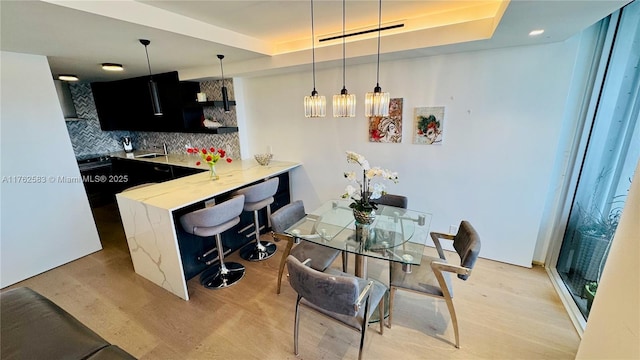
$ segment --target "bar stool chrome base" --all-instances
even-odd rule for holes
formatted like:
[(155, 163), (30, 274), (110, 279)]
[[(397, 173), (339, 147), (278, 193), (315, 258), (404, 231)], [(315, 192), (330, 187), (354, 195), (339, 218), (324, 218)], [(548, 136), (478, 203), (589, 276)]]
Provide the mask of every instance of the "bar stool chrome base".
[(180, 217), (180, 222), (184, 230), (188, 233), (202, 237), (207, 237), (214, 236), (217, 247), (208, 251), (199, 258), (204, 259), (207, 265), (216, 261), (215, 259), (210, 259), (210, 254), (217, 253), (218, 263), (204, 270), (200, 277), (200, 283), (207, 288), (214, 289), (221, 289), (231, 286), (239, 281), (244, 277), (245, 269), (242, 264), (230, 262), (225, 264), (224, 258), (225, 254), (225, 250), (222, 242), (221, 233), (232, 228), (240, 222), (240, 214), (242, 213), (245, 200), (244, 195), (240, 195), (213, 206), (193, 211)]
[(233, 262), (227, 262), (222, 265), (215, 265), (209, 268), (202, 273), (200, 278), (200, 282), (204, 287), (212, 289), (220, 289), (230, 287), (242, 279), (245, 274), (245, 267), (241, 264)]
[(275, 244), (270, 242), (264, 241), (260, 241), (260, 245), (256, 242), (248, 244), (240, 250), (240, 257), (245, 260), (252, 261), (260, 261), (265, 260), (273, 256), (276, 252), (277, 248)]

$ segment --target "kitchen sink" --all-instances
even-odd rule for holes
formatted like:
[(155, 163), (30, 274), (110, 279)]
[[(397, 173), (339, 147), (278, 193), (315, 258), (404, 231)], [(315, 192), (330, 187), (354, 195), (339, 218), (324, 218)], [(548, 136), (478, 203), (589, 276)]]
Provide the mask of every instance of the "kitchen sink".
[(154, 158), (164, 156), (166, 155), (155, 153), (148, 153), (146, 154), (135, 155), (135, 158)]

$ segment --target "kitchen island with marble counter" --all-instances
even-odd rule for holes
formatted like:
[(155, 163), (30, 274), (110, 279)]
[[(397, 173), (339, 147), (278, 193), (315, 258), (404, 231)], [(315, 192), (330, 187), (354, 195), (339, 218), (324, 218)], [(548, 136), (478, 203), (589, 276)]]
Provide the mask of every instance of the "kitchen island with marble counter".
[[(286, 194), (288, 198), (288, 172), (302, 164), (294, 162), (273, 161), (267, 166), (262, 166), (252, 160), (235, 160), (231, 163), (219, 162), (216, 168), (219, 180), (211, 180), (207, 171), (184, 177), (122, 192), (116, 195), (117, 201), (135, 272), (183, 299), (188, 300), (187, 279), (192, 276), (183, 266), (185, 247), (193, 242), (193, 239), (184, 239), (184, 233), (176, 219), (183, 213), (204, 207), (204, 201), (212, 199), (223, 199), (235, 190), (266, 179), (278, 176), (286, 178)], [(169, 155), (152, 158), (136, 158), (136, 160), (161, 164), (195, 167), (194, 158), (187, 155)], [(119, 153), (111, 156), (119, 157)]]

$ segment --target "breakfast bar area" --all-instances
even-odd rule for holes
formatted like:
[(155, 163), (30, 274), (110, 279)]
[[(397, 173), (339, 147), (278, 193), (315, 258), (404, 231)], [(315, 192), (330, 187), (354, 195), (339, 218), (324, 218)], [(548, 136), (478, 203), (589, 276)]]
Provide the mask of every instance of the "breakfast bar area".
[[(265, 167), (252, 160), (239, 160), (220, 165), (216, 169), (219, 179), (213, 181), (207, 171), (173, 180), (127, 190), (116, 195), (117, 202), (132, 260), (135, 272), (161, 287), (185, 300), (190, 300), (186, 282), (203, 270), (206, 266), (198, 262), (196, 258), (202, 246), (201, 242), (182, 230), (178, 218), (186, 213), (227, 199), (232, 191), (274, 177), (281, 177), (280, 185), (271, 211), (289, 203), (289, 172), (302, 164), (296, 162), (274, 161)], [(251, 219), (243, 219), (238, 225), (226, 233), (223, 239), (225, 249), (235, 251), (247, 243), (250, 238), (239, 232)], [(185, 165), (185, 155), (170, 155), (143, 161), (156, 162), (175, 165)]]

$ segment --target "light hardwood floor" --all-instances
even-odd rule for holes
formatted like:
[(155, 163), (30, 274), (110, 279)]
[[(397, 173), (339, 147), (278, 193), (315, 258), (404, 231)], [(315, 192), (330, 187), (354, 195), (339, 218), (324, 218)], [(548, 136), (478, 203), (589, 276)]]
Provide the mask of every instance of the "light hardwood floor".
[[(140, 359), (293, 359), (293, 314), (296, 295), (284, 278), (282, 293), (275, 295), (277, 269), (281, 252), (265, 262), (246, 262), (233, 253), (229, 258), (246, 265), (246, 276), (235, 286), (222, 290), (208, 290), (199, 285), (197, 277), (188, 282), (190, 301), (184, 301), (134, 273), (116, 206), (108, 206), (94, 210), (103, 244), (103, 250), (9, 287), (28, 286), (48, 297), (110, 342), (118, 345)], [(480, 259), (468, 281), (454, 280), (455, 305), (459, 320), (461, 348), (457, 349), (452, 345), (453, 333), (445, 303), (424, 296), (397, 291), (393, 326), (380, 335), (377, 326), (369, 326), (365, 344), (364, 357), (368, 359), (574, 359), (580, 339), (543, 269), (539, 267), (528, 269), (487, 260)], [(359, 334), (302, 309), (299, 359), (357, 359)], [(386, 274), (386, 264), (376, 261), (369, 261), (370, 273)]]

